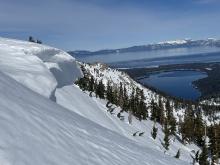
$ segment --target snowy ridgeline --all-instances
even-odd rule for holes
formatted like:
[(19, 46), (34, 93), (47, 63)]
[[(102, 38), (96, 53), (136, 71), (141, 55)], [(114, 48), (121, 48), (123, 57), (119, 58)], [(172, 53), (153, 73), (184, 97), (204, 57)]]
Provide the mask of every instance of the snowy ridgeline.
[(76, 64), (74, 58), (65, 52), (61, 50), (47, 46), (30, 42), (24, 42), (24, 41), (0, 38), (0, 71), (8, 75), (29, 88), (38, 93), (46, 97), (50, 97), (53, 93), (57, 86), (59, 87), (70, 84), (74, 81), (81, 75), (81, 71)]
[[(132, 124), (128, 124), (128, 114), (123, 112), (124, 120), (120, 120), (116, 114), (121, 110), (116, 106), (111, 115), (106, 107), (106, 101), (91, 97), (86, 92), (82, 92), (73, 82), (78, 78), (82, 76), (81, 71), (75, 60), (66, 53), (58, 49), (27, 42), (0, 38), (0, 143), (0, 164), (9, 165), (14, 164), (37, 165), (42, 164), (61, 165), (68, 165), (72, 164), (83, 165), (87, 164), (94, 165), (108, 165), (116, 164), (125, 165), (129, 164), (138, 165), (142, 164), (151, 165), (175, 165), (190, 164), (192, 161), (191, 157), (199, 148), (193, 144), (189, 145), (184, 145), (173, 137), (170, 140), (170, 148), (167, 152), (162, 145), (164, 134), (159, 124), (155, 126), (158, 128), (157, 136), (155, 140), (151, 136), (153, 122), (146, 120), (141, 122), (133, 117)], [(47, 98), (53, 94), (56, 99), (56, 103)], [(180, 159), (173, 158), (180, 148)], [(149, 97), (156, 97), (155, 93), (146, 93)]]
[[(159, 102), (160, 97), (162, 101), (165, 109), (165, 106), (167, 98), (164, 97), (145, 87), (133, 80), (130, 76), (123, 72), (116, 69), (109, 68), (107, 65), (99, 63), (93, 64), (88, 64), (79, 62), (79, 64), (85, 68), (86, 72), (92, 75), (96, 80), (101, 81), (102, 79), (103, 84), (107, 85), (107, 81), (111, 82), (111, 84), (117, 86), (118, 88), (120, 83), (121, 83), (126, 86), (126, 88), (129, 94), (131, 94), (133, 88), (137, 88), (137, 87), (143, 91), (146, 99), (145, 100), (146, 104), (149, 105), (152, 100), (152, 99), (157, 102)], [(170, 99), (170, 103), (173, 108), (173, 113), (177, 121), (183, 121), (186, 108), (183, 107), (175, 108), (174, 103), (175, 105), (174, 100)], [(206, 124), (209, 125), (220, 122), (220, 113), (216, 112), (214, 116), (215, 116), (215, 121), (213, 121), (212, 116), (206, 116), (205, 113), (202, 113), (203, 119)], [(201, 105), (220, 105), (219, 100), (220, 99), (212, 99), (210, 100), (205, 100), (200, 102)], [(202, 107), (199, 107), (200, 110), (202, 110)]]
[[(121, 83), (126, 86), (126, 88), (128, 92), (128, 94), (131, 94), (133, 88), (136, 89), (137, 87), (142, 90), (143, 90), (145, 98), (146, 98), (145, 101), (148, 106), (151, 103), (152, 99), (157, 102), (159, 101), (159, 98), (160, 96), (164, 106), (165, 109), (165, 104), (167, 99), (165, 97), (161, 96), (158, 94), (145, 87), (133, 80), (130, 76), (123, 72), (119, 71), (116, 69), (112, 69), (100, 63), (92, 64), (93, 65), (83, 63), (79, 63), (87, 70), (85, 71), (92, 75), (95, 79), (99, 81), (100, 81), (101, 79), (106, 86), (108, 81), (109, 81), (114, 85), (119, 87), (120, 82)], [(184, 108), (176, 109), (174, 107), (173, 111), (174, 110), (173, 112), (177, 120), (177, 121), (182, 120), (185, 112), (185, 110)], [(172, 99), (170, 103), (172, 107), (174, 103), (173, 104)]]

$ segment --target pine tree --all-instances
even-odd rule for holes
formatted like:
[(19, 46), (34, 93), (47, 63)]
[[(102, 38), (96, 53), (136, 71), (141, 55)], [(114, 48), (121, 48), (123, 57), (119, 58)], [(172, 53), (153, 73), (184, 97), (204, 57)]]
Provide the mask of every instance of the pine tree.
[(159, 97), (159, 101), (158, 104), (159, 110), (158, 108), (159, 112), (158, 115), (159, 113), (159, 121), (158, 121), (163, 127), (164, 121), (164, 117), (165, 119), (164, 112), (164, 108), (161, 97)]
[(118, 102), (118, 89), (116, 88), (114, 88), (113, 93), (113, 104), (118, 105), (119, 105)]
[(217, 125), (216, 126), (216, 130), (215, 128), (216, 136), (216, 143), (217, 147), (216, 147), (218, 152), (217, 153), (218, 158), (220, 158), (219, 155), (220, 157), (220, 124), (219, 124)]
[(216, 155), (217, 153), (217, 148), (216, 133), (215, 126), (213, 126), (211, 125), (208, 133), (209, 139), (209, 149), (211, 153), (211, 155)]
[(173, 115), (173, 110), (170, 104), (170, 102), (167, 98), (166, 104), (166, 108), (167, 116), (168, 123), (170, 126), (170, 132), (171, 134), (175, 134), (176, 128), (176, 120), (174, 116)]
[(166, 107), (167, 117), (168, 123), (173, 116), (173, 113), (170, 105), (170, 101), (167, 99), (165, 106)]
[(112, 88), (109, 81), (107, 83), (106, 96), (107, 100), (109, 100), (112, 104), (113, 102), (114, 101)]
[(124, 98), (124, 94), (123, 91), (124, 93), (123, 87), (121, 81), (120, 83), (119, 91), (118, 98), (119, 106), (122, 107), (123, 107), (124, 101), (123, 96)]
[(193, 135), (194, 141), (198, 144), (196, 145), (203, 146), (205, 141), (203, 137), (205, 131), (205, 127), (203, 121), (200, 109), (198, 112), (197, 110), (195, 114), (196, 116), (194, 118), (194, 125), (192, 127), (194, 128), (193, 133), (194, 131), (194, 137)]
[(133, 88), (129, 101), (129, 109), (135, 116), (135, 93)]
[(179, 159), (180, 155), (180, 149), (179, 149), (176, 154), (175, 157), (175, 158)]
[(208, 159), (208, 150), (206, 144), (203, 145), (205, 146), (203, 146), (201, 154), (199, 156), (199, 164), (202, 165), (209, 165), (209, 163), (207, 159)]
[(89, 87), (88, 87), (90, 92), (94, 92), (94, 85), (95, 81), (94, 83), (94, 77), (92, 75), (89, 81)]
[(96, 89), (96, 94), (100, 97), (98, 98), (104, 99), (105, 97), (105, 87), (103, 83), (102, 84), (102, 80), (100, 81), (99, 82)]
[(157, 124), (155, 123), (154, 123), (151, 134), (154, 140), (155, 139), (156, 139), (158, 128), (157, 129), (155, 125)]
[(138, 115), (140, 119), (141, 121), (141, 119), (146, 120), (146, 119), (148, 115), (146, 106), (145, 101), (145, 97), (142, 89), (139, 93), (140, 96), (139, 97), (140, 99), (138, 107)]
[(189, 107), (185, 110), (184, 120), (180, 125), (181, 129), (180, 127), (180, 131), (182, 135), (182, 139), (185, 143), (186, 140), (191, 141), (192, 141), (192, 140), (194, 137), (194, 111), (193, 111), (191, 106)]
[(151, 109), (151, 118), (149, 119), (153, 120), (156, 120), (157, 113), (157, 109), (156, 104), (152, 98), (150, 105)]
[(134, 102), (134, 106), (132, 107), (134, 107), (133, 112), (136, 117), (140, 120), (142, 119), (141, 116), (141, 112), (140, 114), (139, 107), (140, 95), (139, 94), (140, 90), (141, 89), (137, 88), (135, 90)]
[(96, 97), (97, 98), (98, 97), (97, 90), (98, 86), (98, 82), (97, 79), (95, 80), (94, 89)]
[(167, 150), (169, 150), (169, 136), (170, 134), (168, 126), (167, 120), (165, 121), (164, 130), (164, 148)]
[(124, 96), (123, 97), (123, 105), (122, 109), (127, 112), (128, 110), (129, 112), (129, 98), (127, 92), (126, 86), (124, 86), (123, 91)]
[(176, 120), (173, 116), (170, 120), (169, 125), (170, 123), (170, 132), (171, 134), (175, 134), (176, 130)]
[(80, 78), (76, 83), (80, 88), (80, 89), (84, 90), (82, 91), (88, 90), (88, 85), (89, 79), (86, 77), (82, 77), (84, 78)]

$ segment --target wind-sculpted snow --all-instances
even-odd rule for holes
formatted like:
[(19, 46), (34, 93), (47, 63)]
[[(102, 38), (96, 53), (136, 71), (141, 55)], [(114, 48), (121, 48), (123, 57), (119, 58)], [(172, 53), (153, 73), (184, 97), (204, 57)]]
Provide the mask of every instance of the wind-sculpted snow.
[(75, 59), (67, 53), (62, 51), (58, 49), (52, 48), (54, 49), (45, 49), (38, 53), (35, 54), (45, 63), (45, 64), (50, 70), (53, 74), (57, 81), (58, 85), (57, 87), (64, 87), (62, 86), (73, 84), (74, 81), (75, 83), (75, 80), (82, 76), (81, 70), (75, 61)]
[[(159, 165), (179, 165), (188, 164), (186, 162), (170, 157), (155, 149), (140, 145), (134, 141), (130, 140), (119, 134), (103, 127), (85, 118), (80, 116), (73, 112), (63, 108), (55, 103), (25, 87), (6, 75), (0, 72), (0, 156), (0, 164), (9, 165), (69, 165), (73, 164), (82, 165), (119, 165), (126, 165), (130, 164), (135, 165), (150, 165), (154, 164)], [(83, 100), (79, 103), (83, 105)]]
[(81, 71), (76, 64), (75, 59), (65, 52), (58, 49), (43, 45), (34, 43), (10, 39), (0, 38), (0, 70), (24, 85), (36, 92), (42, 95), (47, 97), (51, 97), (56, 87), (61, 87), (65, 85), (72, 84), (77, 78), (81, 76)]

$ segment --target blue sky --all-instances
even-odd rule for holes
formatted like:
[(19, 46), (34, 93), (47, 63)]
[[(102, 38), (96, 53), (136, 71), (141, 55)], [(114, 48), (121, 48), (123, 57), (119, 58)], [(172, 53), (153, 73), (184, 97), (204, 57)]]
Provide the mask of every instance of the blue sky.
[(157, 42), (167, 40), (190, 38), (195, 39), (204, 39), (209, 37), (220, 38), (220, 0), (0, 0), (0, 36), (13, 38), (26, 39), (31, 35), (42, 40), (44, 43), (61, 48), (65, 50), (94, 50), (108, 48), (118, 48)]

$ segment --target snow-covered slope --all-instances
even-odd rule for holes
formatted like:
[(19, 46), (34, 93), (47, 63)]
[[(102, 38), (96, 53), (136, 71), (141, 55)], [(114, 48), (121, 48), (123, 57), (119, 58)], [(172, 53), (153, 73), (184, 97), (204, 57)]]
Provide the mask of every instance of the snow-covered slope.
[(186, 162), (178, 160), (163, 154), (163, 153), (151, 148), (139, 145), (135, 142), (126, 138), (74, 113), (65, 109), (46, 98), (33, 92), (9, 77), (2, 73), (0, 73), (0, 142), (0, 164), (9, 165), (15, 164), (24, 165), (45, 165), (67, 165), (74, 164), (83, 165), (88, 164), (93, 165), (134, 164), (150, 164), (156, 164), (160, 165), (173, 164), (187, 164)]
[[(156, 140), (151, 139), (152, 121), (143, 121), (141, 122), (134, 118), (132, 124), (128, 124), (127, 118), (128, 114), (124, 112), (125, 120), (121, 121), (116, 115), (121, 109), (116, 106), (113, 114), (107, 113), (106, 101), (91, 97), (86, 92), (82, 92), (76, 85), (73, 85), (74, 80), (82, 76), (81, 71), (75, 60), (66, 53), (58, 49), (38, 44), (15, 40), (0, 38), (0, 164), (8, 165), (15, 164), (35, 165), (42, 164), (64, 165), (75, 164), (83, 165), (87, 164), (96, 165), (103, 164), (108, 165), (125, 165), (129, 164), (164, 165), (168, 164), (173, 165), (189, 164), (194, 151), (198, 150), (198, 146), (190, 145), (183, 146), (179, 141), (172, 137), (169, 151), (165, 151), (162, 145), (164, 134), (161, 127), (158, 124), (158, 136)], [(125, 75), (118, 74), (119, 77), (115, 77), (114, 82), (117, 83), (121, 82), (116, 80), (122, 79), (134, 85), (140, 85), (135, 82)], [(106, 74), (107, 78), (114, 75), (115, 70), (109, 74), (100, 68), (100, 74)], [(150, 98), (158, 96), (154, 93), (146, 90), (146, 97)], [(181, 152), (180, 160), (173, 158), (179, 148)], [(144, 132), (143, 136), (132, 136), (135, 131)], [(56, 97), (56, 104), (47, 98), (52, 96)], [(91, 69), (96, 73), (95, 67)]]
[(50, 98), (57, 85), (59, 87), (65, 85), (73, 83), (78, 76), (82, 75), (80, 70), (75, 62), (75, 59), (68, 54), (61, 50), (47, 46), (39, 44), (17, 40), (8, 39), (4, 38), (0, 38), (0, 70), (3, 72), (34, 91), (39, 93), (44, 96), (49, 97)]
[[(73, 85), (70, 86), (66, 86), (57, 90), (56, 93), (57, 103), (65, 107), (71, 111), (76, 113), (97, 123), (108, 129), (113, 131), (137, 143), (142, 146), (149, 148), (154, 149), (161, 153), (165, 153), (171, 157), (174, 157), (176, 153), (180, 148), (181, 152), (181, 156), (180, 159), (189, 163), (192, 162), (191, 155), (195, 154), (194, 152), (200, 148), (192, 144), (188, 145), (184, 145), (180, 142), (174, 137), (171, 138), (170, 143), (170, 148), (167, 152), (164, 148), (162, 144), (163, 142), (164, 134), (160, 125), (157, 125), (158, 131), (157, 139), (155, 140), (152, 138), (151, 133), (154, 124), (155, 123), (149, 120), (140, 121), (134, 117), (133, 117), (132, 121), (132, 125), (128, 123), (128, 114), (125, 112), (121, 113), (122, 116), (124, 116), (124, 120), (120, 120), (116, 115), (121, 111), (120, 107), (115, 107), (113, 113), (108, 112), (108, 108), (106, 106), (107, 101), (99, 99), (94, 96), (90, 97), (88, 92), (83, 93), (77, 86)], [(144, 135), (138, 136), (140, 132), (144, 132)], [(134, 138), (133, 134), (138, 131), (137, 135)], [(80, 100), (84, 100), (82, 105)]]
[[(151, 134), (152, 128), (154, 123), (151, 121), (140, 121), (134, 117), (133, 118), (132, 124), (128, 124), (128, 113), (124, 112), (120, 114), (125, 117), (123, 121), (118, 118), (117, 115), (121, 110), (120, 107), (115, 107), (113, 113), (108, 112), (108, 108), (106, 106), (107, 101), (99, 99), (94, 96), (90, 97), (88, 92), (81, 93), (83, 92), (75, 85), (70, 86), (66, 86), (62, 88), (56, 90), (57, 103), (70, 110), (101, 125), (106, 128), (116, 132), (121, 135), (134, 141), (143, 146), (149, 147), (155, 149), (159, 152), (165, 153), (170, 156), (173, 157), (180, 148), (181, 152), (181, 159), (188, 162), (188, 163), (192, 162), (191, 155), (194, 155), (193, 151), (197, 151), (199, 148), (193, 144), (189, 145), (184, 145), (180, 142), (174, 137), (170, 141), (171, 145), (169, 151), (166, 151), (162, 145), (164, 134), (161, 127), (158, 124), (158, 137), (156, 140), (152, 139)], [(129, 76), (121, 72), (114, 69), (109, 68), (104, 65), (97, 63), (99, 64), (93, 65), (84, 64), (85, 69), (91, 74), (98, 80), (103, 80), (103, 84), (107, 84), (107, 81), (110, 81), (116, 85), (120, 84), (120, 82), (127, 86), (128, 91), (131, 93), (132, 87), (137, 88), (144, 89), (147, 105), (151, 100), (153, 98), (158, 98), (158, 95), (150, 90), (141, 86), (141, 85), (132, 80)], [(144, 135), (141, 137), (134, 137), (133, 134), (139, 130), (139, 133), (144, 132)], [(177, 115), (184, 112), (179, 111), (174, 114)], [(84, 100), (84, 104), (80, 104), (80, 100)]]
[(93, 64), (89, 65), (91, 64), (79, 63), (85, 68), (88, 73), (94, 76), (94, 78), (98, 80), (99, 82), (101, 79), (106, 86), (108, 81), (112, 83), (114, 87), (115, 86), (118, 86), (119, 88), (120, 83), (121, 83), (126, 86), (128, 93), (131, 94), (133, 87), (134, 89), (138, 87), (139, 88), (142, 90), (143, 89), (146, 99), (145, 99), (147, 104), (149, 104), (151, 101), (153, 99), (158, 100), (156, 99), (160, 96), (158, 94), (144, 87), (129, 77), (126, 73), (118, 71), (117, 69), (112, 69), (107, 66), (100, 63)]

